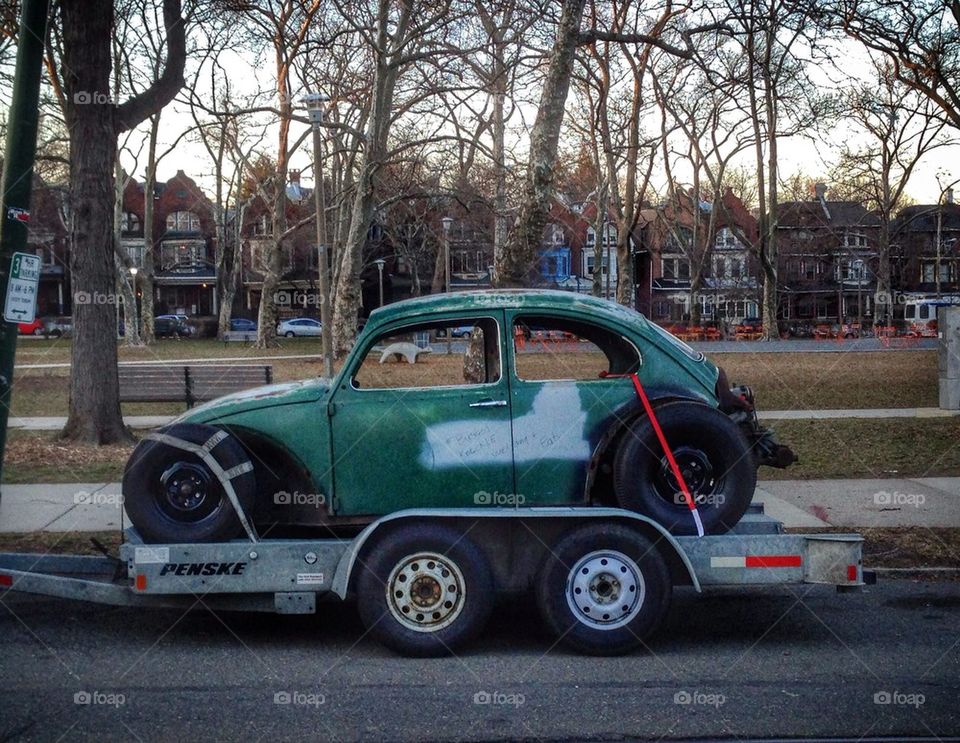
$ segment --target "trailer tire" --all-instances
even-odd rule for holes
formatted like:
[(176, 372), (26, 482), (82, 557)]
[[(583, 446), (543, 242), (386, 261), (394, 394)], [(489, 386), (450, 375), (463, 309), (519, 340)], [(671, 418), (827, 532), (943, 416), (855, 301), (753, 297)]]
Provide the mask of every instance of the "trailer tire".
[[(704, 532), (709, 535), (725, 533), (739, 522), (752, 500), (756, 486), (756, 466), (746, 439), (738, 426), (724, 413), (703, 403), (675, 402), (656, 408), (657, 419), (697, 505)], [(614, 459), (614, 489), (618, 503), (623, 508), (647, 515), (677, 535), (697, 535), (696, 524), (675, 480), (650, 419), (644, 415), (633, 422), (623, 435)]]
[(359, 613), (368, 632), (378, 641), (402, 655), (424, 657), (447, 655), (477, 635), (485, 625), (493, 605), (494, 591), (492, 573), (484, 554), (473, 541), (455, 529), (437, 524), (404, 525), (390, 532), (367, 552), (358, 567), (360, 571), (356, 585)]
[(559, 641), (580, 652), (595, 655), (619, 655), (635, 649), (656, 630), (669, 608), (672, 590), (669, 570), (658, 550), (647, 538), (630, 528), (618, 524), (596, 523), (576, 528), (566, 534), (551, 552), (542, 569), (536, 587), (537, 604), (547, 625)]
[[(122, 484), (125, 510), (144, 541), (179, 543), (227, 541), (242, 533), (242, 525), (219, 479), (197, 455), (158, 440), (146, 439), (138, 444), (127, 463)], [(233, 436), (228, 436), (211, 448), (210, 454), (224, 471), (249, 463), (249, 457), (240, 443)], [(202, 446), (221, 430), (205, 425), (183, 423), (158, 429), (157, 433)], [(230, 481), (239, 502), (245, 513), (250, 513), (256, 496), (256, 479), (251, 467), (249, 471), (234, 476)]]

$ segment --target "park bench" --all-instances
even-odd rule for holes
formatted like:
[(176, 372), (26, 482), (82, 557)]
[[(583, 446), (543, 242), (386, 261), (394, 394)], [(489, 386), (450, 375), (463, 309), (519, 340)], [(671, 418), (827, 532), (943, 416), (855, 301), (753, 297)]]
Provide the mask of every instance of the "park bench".
[(224, 395), (272, 383), (272, 365), (260, 365), (197, 364), (193, 365), (136, 363), (118, 365), (120, 402), (184, 402), (188, 408), (199, 402), (211, 400)]

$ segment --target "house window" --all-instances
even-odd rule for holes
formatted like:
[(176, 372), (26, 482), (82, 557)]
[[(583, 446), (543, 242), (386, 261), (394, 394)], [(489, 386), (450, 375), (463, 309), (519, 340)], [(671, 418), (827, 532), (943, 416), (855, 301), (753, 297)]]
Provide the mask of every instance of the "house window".
[(135, 213), (129, 212), (124, 212), (122, 216), (121, 229), (125, 232), (139, 232), (141, 227), (140, 218)]
[(126, 253), (132, 265), (139, 268), (143, 266), (144, 244), (126, 244), (125, 249)]
[(835, 278), (838, 281), (851, 282), (864, 282), (867, 278), (867, 268), (865, 262), (861, 259), (852, 259), (839, 262), (835, 265)]
[(177, 211), (168, 215), (166, 221), (166, 227), (168, 231), (183, 232), (200, 232), (200, 222), (199, 218), (194, 212), (186, 211)]
[(936, 261), (925, 261), (921, 263), (921, 281), (924, 283), (932, 283), (936, 282)]
[(715, 240), (715, 247), (718, 249), (735, 249), (739, 247), (739, 242), (733, 233), (727, 226), (718, 230)]
[(167, 241), (162, 244), (161, 257), (162, 269), (166, 270), (178, 265), (184, 266), (195, 265), (205, 258), (205, 246), (201, 241), (183, 242)]
[(858, 249), (867, 249), (867, 239), (865, 235), (857, 233), (852, 233), (848, 232), (844, 234), (844, 239), (843, 244), (845, 248)]

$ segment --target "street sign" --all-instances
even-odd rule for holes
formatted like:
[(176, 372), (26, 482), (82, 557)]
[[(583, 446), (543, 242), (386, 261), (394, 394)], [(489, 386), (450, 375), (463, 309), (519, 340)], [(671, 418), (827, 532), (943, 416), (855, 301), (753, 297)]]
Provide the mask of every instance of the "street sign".
[(41, 261), (38, 256), (20, 252), (16, 252), (12, 255), (10, 276), (8, 282), (4, 306), (4, 319), (9, 322), (22, 323), (32, 322), (35, 318), (37, 290), (41, 269)]

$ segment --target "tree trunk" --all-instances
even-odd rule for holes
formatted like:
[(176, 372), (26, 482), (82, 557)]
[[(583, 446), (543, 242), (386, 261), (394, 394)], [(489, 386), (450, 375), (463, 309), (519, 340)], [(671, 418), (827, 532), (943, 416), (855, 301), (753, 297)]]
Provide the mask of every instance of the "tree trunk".
[(144, 242), (143, 265), (141, 271), (141, 282), (142, 286), (141, 307), (142, 336), (147, 344), (155, 341), (154, 320), (155, 316), (154, 301), (155, 252), (154, 237), (154, 194), (156, 182), (156, 151), (160, 117), (159, 113), (152, 117), (148, 145), (147, 162), (144, 186)]
[(556, 40), (550, 55), (548, 69), (535, 122), (530, 136), (530, 149), (525, 186), (519, 213), (496, 271), (498, 286), (521, 287), (529, 284), (529, 275), (537, 258), (553, 192), (555, 167), (560, 131), (563, 119), (585, 0), (563, 0), (562, 12)]
[(66, 439), (101, 444), (133, 441), (132, 436), (123, 424), (118, 393), (116, 325), (115, 307), (116, 293), (112, 204), (114, 200), (114, 164), (116, 157), (116, 132), (112, 105), (94, 102), (108, 90), (111, 65), (110, 35), (113, 27), (113, 0), (64, 0), (62, 6), (67, 98), (67, 121), (70, 132), (70, 265), (74, 298), (74, 335), (71, 347), (70, 407), (68, 420), (61, 436)]

